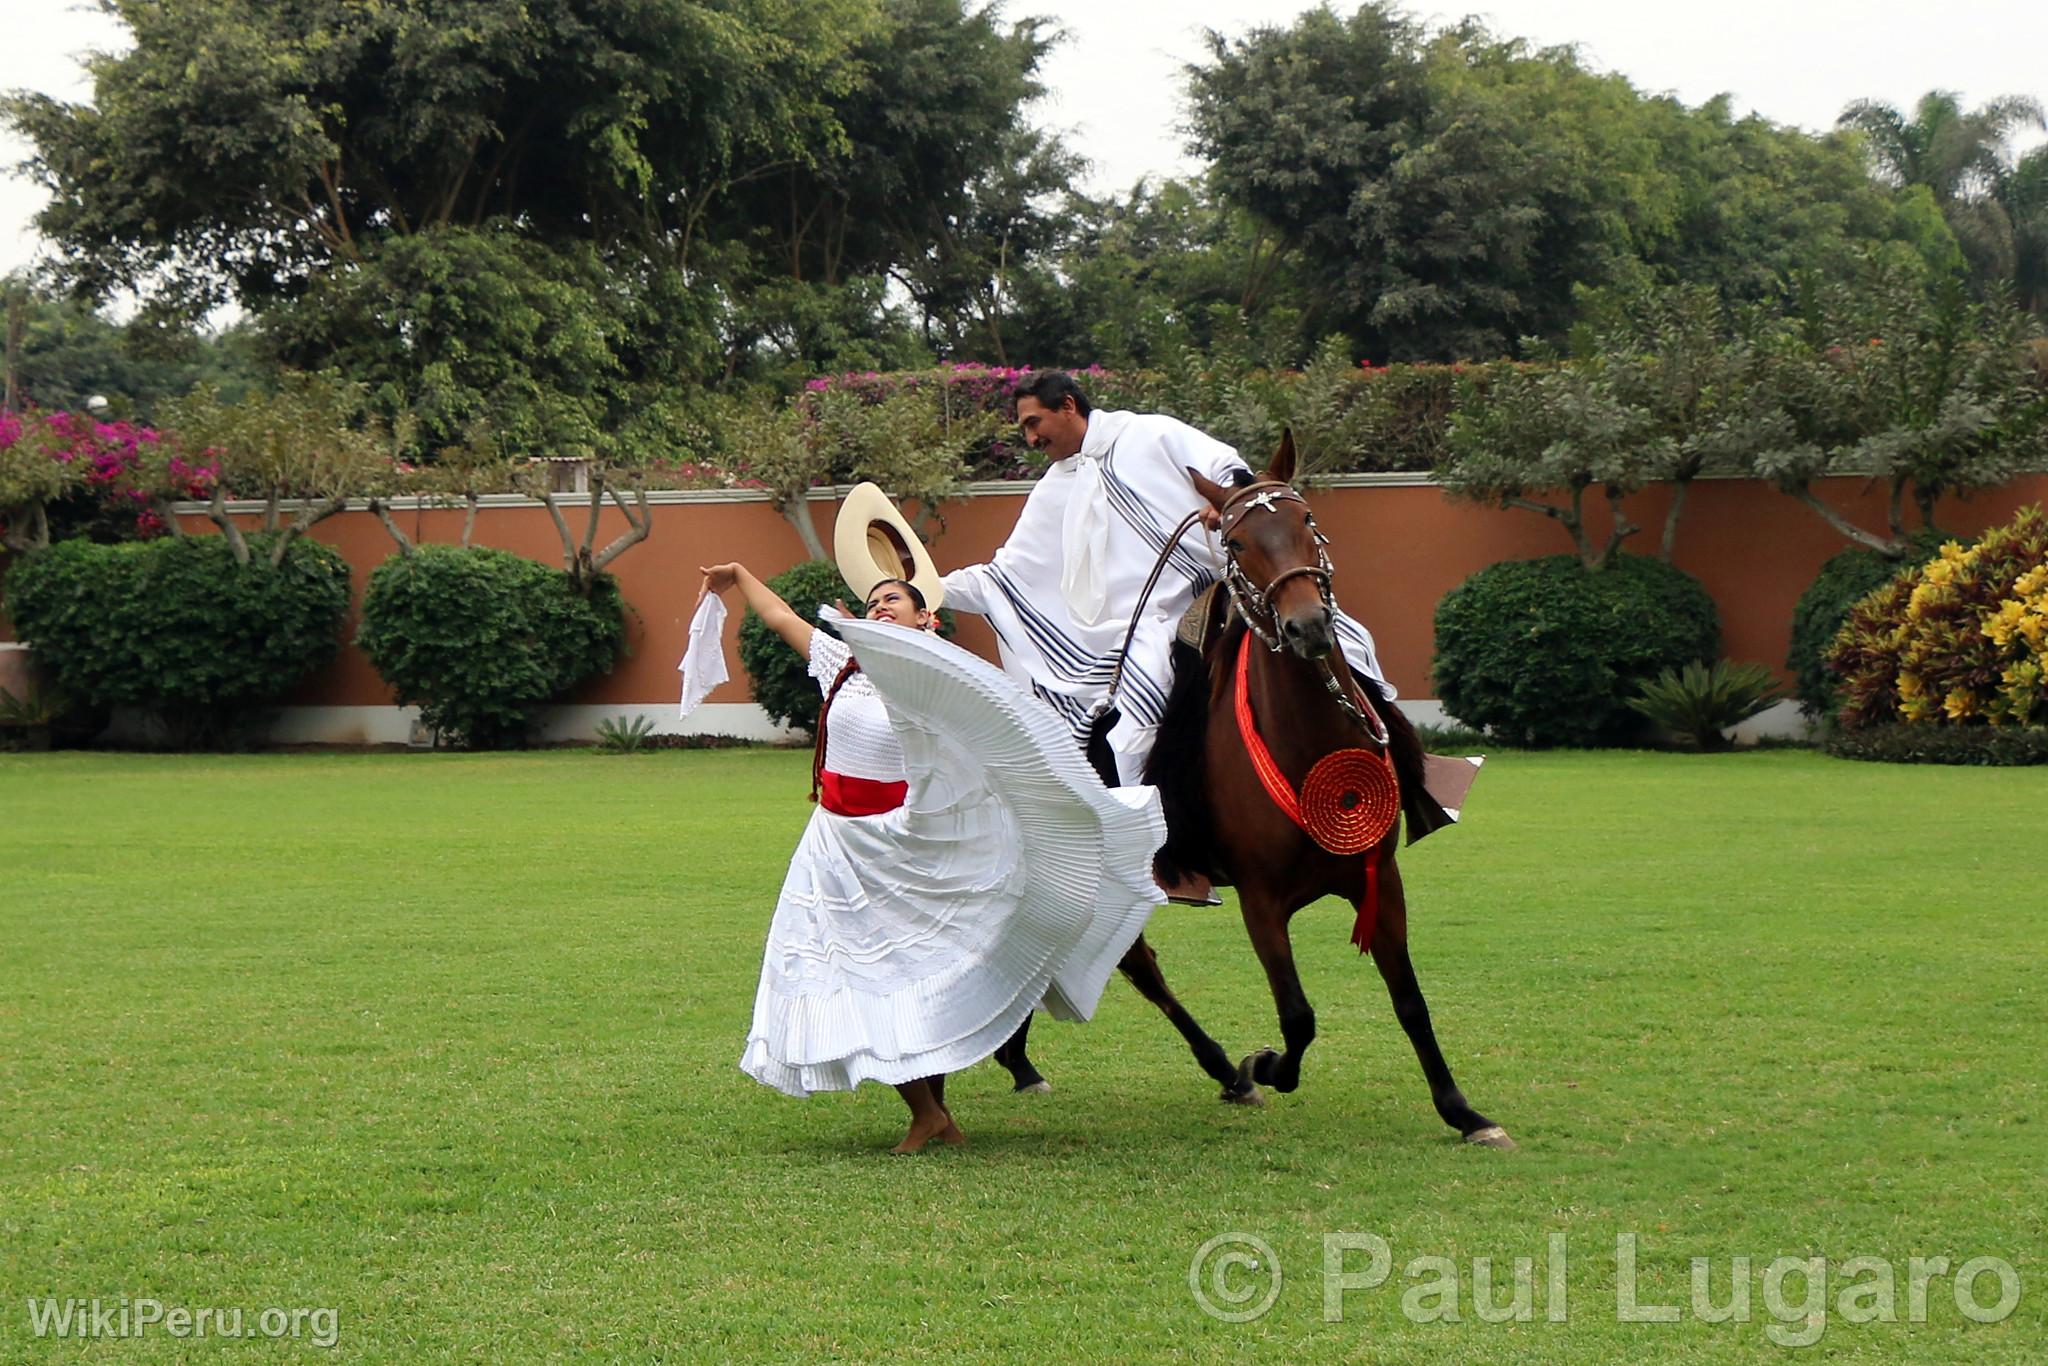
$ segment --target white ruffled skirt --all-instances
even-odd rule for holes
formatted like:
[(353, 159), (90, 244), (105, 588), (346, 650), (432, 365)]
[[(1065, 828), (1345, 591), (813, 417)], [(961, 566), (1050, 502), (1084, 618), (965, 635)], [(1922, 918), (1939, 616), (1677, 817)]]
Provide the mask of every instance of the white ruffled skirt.
[(1088, 1019), (1112, 971), (1163, 897), (1152, 875), (1152, 858), (1166, 834), (1154, 788), (1105, 788), (1084, 761), (1063, 721), (998, 669), (953, 645), (898, 626), (839, 618), (835, 624), (886, 701), (905, 752), (909, 781), (905, 805), (880, 816), (846, 817), (815, 810), (791, 863), (771, 925), (742, 1070), (789, 1095), (852, 1088), (866, 1079), (892, 1084), (962, 1069), (987, 1057), (1041, 1004), (1058, 1019)]

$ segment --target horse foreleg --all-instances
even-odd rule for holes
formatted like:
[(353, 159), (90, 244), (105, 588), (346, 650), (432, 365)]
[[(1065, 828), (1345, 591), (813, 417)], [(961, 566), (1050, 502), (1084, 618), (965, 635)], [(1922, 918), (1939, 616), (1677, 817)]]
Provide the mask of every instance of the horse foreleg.
[(1383, 888), (1382, 904), (1372, 939), (1372, 957), (1388, 989), (1395, 1014), (1411, 1042), (1429, 1084), (1435, 1108), (1445, 1122), (1459, 1131), (1466, 1141), (1509, 1150), (1515, 1146), (1505, 1130), (1474, 1110), (1458, 1088), (1434, 1035), (1430, 1013), (1414, 973), (1406, 945), (1405, 908), (1397, 881), (1392, 888)]
[(1226, 1052), (1192, 1018), (1167, 986), (1154, 952), (1141, 934), (1120, 962), (1119, 969), (1146, 1000), (1160, 1009), (1188, 1043), (1195, 1058), (1204, 1071), (1223, 1088), (1219, 1099), (1234, 1103), (1260, 1104), (1259, 1092), (1231, 1063)]
[(1282, 1054), (1266, 1048), (1245, 1058), (1239, 1067), (1239, 1076), (1288, 1094), (1298, 1088), (1302, 1058), (1316, 1034), (1315, 1015), (1302, 989), (1292, 954), (1286, 915), (1273, 906), (1258, 904), (1240, 889), (1242, 912), (1249, 937), (1267, 975), (1277, 1010), (1285, 1048)]
[(1050, 1085), (1029, 1060), (1026, 1049), (1032, 1017), (1028, 1014), (1008, 1041), (996, 1049), (993, 1058), (1011, 1074), (1015, 1093), (1043, 1093), (1052, 1091)]

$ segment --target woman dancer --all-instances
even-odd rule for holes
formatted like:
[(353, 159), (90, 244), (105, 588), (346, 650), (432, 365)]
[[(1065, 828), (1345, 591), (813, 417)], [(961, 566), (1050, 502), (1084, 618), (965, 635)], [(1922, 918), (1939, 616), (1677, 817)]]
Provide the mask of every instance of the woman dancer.
[(875, 1080), (894, 1085), (910, 1112), (909, 1128), (892, 1153), (965, 1141), (945, 1101), (945, 1076), (990, 1055), (1039, 1004), (1065, 1018), (1087, 1018), (1113, 965), (1137, 936), (1159, 895), (1149, 868), (1165, 830), (1152, 789), (1105, 789), (1077, 754), (1057, 718), (993, 666), (929, 634), (935, 620), (922, 591), (905, 579), (881, 579), (867, 593), (864, 622), (837, 618), (841, 630), (889, 676), (880, 691), (846, 644), (795, 611), (741, 564), (705, 566), (704, 591), (721, 594), (736, 587), (769, 627), (804, 657), (824, 696), (813, 768), (814, 813), (792, 859), (770, 930), (742, 1069), (763, 1083), (797, 1096)]

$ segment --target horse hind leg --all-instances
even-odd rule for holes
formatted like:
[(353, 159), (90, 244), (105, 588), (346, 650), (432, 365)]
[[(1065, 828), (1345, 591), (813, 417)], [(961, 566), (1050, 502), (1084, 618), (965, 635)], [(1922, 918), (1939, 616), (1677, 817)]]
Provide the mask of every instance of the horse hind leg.
[(1504, 1129), (1476, 1111), (1458, 1089), (1436, 1039), (1429, 1011), (1408, 956), (1405, 933), (1405, 908), (1396, 885), (1384, 903), (1373, 933), (1372, 948), (1373, 960), (1387, 986), (1395, 1013), (1413, 1046), (1430, 1088), (1433, 1103), (1442, 1120), (1460, 1132), (1466, 1142), (1510, 1151), (1516, 1146)]
[(993, 1058), (1010, 1073), (1013, 1081), (1013, 1091), (1018, 1094), (1049, 1093), (1052, 1088), (1031, 1062), (1027, 1054), (1028, 1035), (1032, 1017), (1028, 1014), (1013, 1035), (994, 1052)]
[(1200, 1067), (1222, 1087), (1219, 1100), (1246, 1105), (1263, 1103), (1257, 1088), (1230, 1061), (1227, 1052), (1196, 1023), (1167, 986), (1153, 950), (1141, 934), (1120, 962), (1118, 967), (1141, 995), (1164, 1013), (1188, 1043)]
[(1303, 1057), (1316, 1034), (1315, 1014), (1300, 984), (1287, 929), (1287, 917), (1273, 907), (1256, 903), (1239, 889), (1244, 919), (1253, 947), (1265, 969), (1279, 1016), (1285, 1051), (1278, 1054), (1268, 1047), (1246, 1057), (1239, 1066), (1239, 1077), (1289, 1094), (1298, 1088)]

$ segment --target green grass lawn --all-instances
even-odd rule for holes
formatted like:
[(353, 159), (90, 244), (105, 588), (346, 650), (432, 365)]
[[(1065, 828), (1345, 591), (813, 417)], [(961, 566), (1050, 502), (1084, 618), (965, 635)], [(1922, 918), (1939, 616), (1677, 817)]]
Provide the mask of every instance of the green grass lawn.
[[(1830, 1359), (2028, 1361), (2048, 1353), (2048, 1127), (2043, 848), (2048, 772), (1859, 766), (1792, 750), (1709, 757), (1509, 753), (1487, 767), (1464, 826), (1405, 853), (1414, 955), (1446, 1053), (1471, 1100), (1521, 1141), (1513, 1155), (1462, 1147), (1436, 1117), (1375, 971), (1347, 943), (1350, 909), (1328, 901), (1296, 918), (1295, 951), (1321, 1026), (1300, 1090), (1257, 1111), (1221, 1106), (1166, 1023), (1116, 981), (1091, 1026), (1039, 1025), (1032, 1043), (1056, 1093), (1016, 1099), (992, 1062), (957, 1077), (948, 1096), (972, 1143), (910, 1160), (885, 1157), (903, 1116), (887, 1089), (790, 1101), (736, 1071), (772, 901), (804, 819), (807, 754), (753, 750), (605, 755), (0, 756), (0, 1361), (81, 1356), (163, 1361), (313, 1347), (168, 1337), (91, 1344), (34, 1340), (28, 1300), (145, 1297), (178, 1307), (334, 1309), (341, 1357), (389, 1360), (659, 1359), (1685, 1361), (1780, 1355), (1764, 1275), (1773, 1257), (1828, 1258), (1818, 1354)], [(1263, 976), (1232, 910), (1164, 909), (1151, 930), (1171, 982), (1233, 1056), (1279, 1040)], [(1284, 1273), (1270, 1313), (1234, 1324), (1203, 1313), (1189, 1287), (1195, 1249), (1225, 1232), (1263, 1239)], [(1909, 1323), (1908, 1257), (2002, 1257), (2021, 1280), (2019, 1307), (1997, 1324), (1966, 1321), (1944, 1276)], [(1389, 1276), (1325, 1313), (1325, 1235), (1384, 1238)], [(1750, 1322), (1704, 1323), (1692, 1309), (1690, 1258), (1707, 1257), (1716, 1304), (1749, 1257)], [(1507, 1304), (1516, 1257), (1534, 1259), (1533, 1321), (1487, 1323), (1474, 1306), (1477, 1258)], [(1839, 1296), (1879, 1273), (1842, 1265), (1860, 1254), (1894, 1267), (1897, 1322), (1849, 1322)], [(1639, 1303), (1678, 1307), (1677, 1323), (1617, 1321), (1617, 1235), (1636, 1235)], [(1550, 1235), (1566, 1235), (1565, 1320), (1547, 1294)], [(1460, 1321), (1413, 1321), (1446, 1300), (1443, 1265), (1449, 1258)], [(1227, 1295), (1255, 1293), (1266, 1266), (1224, 1270)], [(1770, 1283), (1798, 1312), (1808, 1291), (1797, 1275)]]

